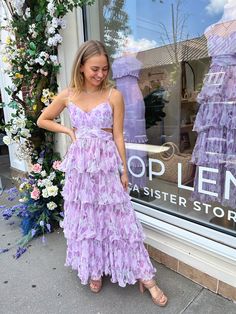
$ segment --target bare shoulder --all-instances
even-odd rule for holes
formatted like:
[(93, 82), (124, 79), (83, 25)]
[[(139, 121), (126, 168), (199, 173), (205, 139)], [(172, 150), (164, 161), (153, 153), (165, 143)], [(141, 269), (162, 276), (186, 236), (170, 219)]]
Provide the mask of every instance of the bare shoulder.
[(66, 88), (64, 89), (57, 94), (56, 98), (60, 101), (66, 104), (68, 98), (71, 92), (69, 88)]
[(123, 96), (121, 92), (115, 88), (112, 89), (111, 99), (110, 97), (112, 105), (114, 109), (117, 107), (122, 107), (123, 105)]

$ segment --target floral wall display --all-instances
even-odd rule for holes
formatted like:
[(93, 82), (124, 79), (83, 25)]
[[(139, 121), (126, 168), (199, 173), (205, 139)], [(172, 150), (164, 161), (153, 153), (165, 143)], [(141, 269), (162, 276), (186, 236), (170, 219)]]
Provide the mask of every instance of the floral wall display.
[[(2, 103), (1, 107), (7, 106), (13, 109), (10, 119), (4, 124), (0, 124), (0, 130), (5, 133), (3, 140), (5, 144), (9, 145), (13, 143), (17, 143), (17, 158), (29, 161), (32, 166), (30, 173), (19, 184), (19, 189), (9, 190), (9, 198), (20, 197), (20, 204), (9, 208), (3, 207), (3, 218), (8, 219), (13, 215), (17, 215), (22, 218), (21, 225), (24, 236), (20, 242), (20, 246), (25, 246), (29, 240), (36, 236), (50, 232), (63, 215), (62, 210), (63, 206), (61, 192), (64, 181), (64, 174), (58, 170), (60, 159), (59, 153), (54, 152), (53, 142), (54, 138), (52, 133), (39, 128), (36, 124), (37, 118), (45, 107), (49, 105), (57, 92), (58, 87), (56, 77), (61, 68), (58, 58), (58, 46), (64, 41), (59, 31), (66, 27), (65, 15), (75, 8), (93, 4), (95, 0), (71, 0), (67, 1), (53, 0), (38, 0), (34, 1), (26, 0), (6, 0), (1, 2), (7, 12), (7, 18), (1, 17), (1, 28), (9, 34), (6, 40), (2, 42), (0, 55), (5, 65), (5, 71), (11, 80), (12, 84), (4, 88), (10, 97), (10, 103)], [(17, 257), (25, 251), (20, 247)], [(1, 248), (0, 253), (5, 251)]]

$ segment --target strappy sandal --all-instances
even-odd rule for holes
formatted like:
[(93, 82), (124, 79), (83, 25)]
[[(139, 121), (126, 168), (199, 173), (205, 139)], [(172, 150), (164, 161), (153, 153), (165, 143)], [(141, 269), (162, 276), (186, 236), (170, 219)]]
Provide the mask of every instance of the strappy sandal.
[[(157, 305), (164, 307), (167, 303), (168, 299), (167, 298), (164, 294), (162, 290), (157, 286), (155, 280), (150, 280), (146, 282), (144, 282), (140, 280), (139, 283), (139, 288), (141, 293), (144, 293), (145, 290), (148, 289), (151, 295), (152, 299), (153, 302)], [(155, 287), (155, 285), (158, 291), (158, 295), (154, 298), (151, 293), (150, 290), (151, 288)]]
[(89, 283), (90, 290), (95, 293), (99, 293), (102, 287), (102, 279), (94, 280), (91, 279)]

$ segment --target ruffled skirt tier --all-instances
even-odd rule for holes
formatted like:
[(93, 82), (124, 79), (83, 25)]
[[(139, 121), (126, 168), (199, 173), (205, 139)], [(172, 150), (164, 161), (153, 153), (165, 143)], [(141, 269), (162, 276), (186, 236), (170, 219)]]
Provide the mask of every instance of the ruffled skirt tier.
[(90, 278), (96, 279), (104, 275), (111, 275), (111, 281), (123, 287), (127, 284), (133, 284), (139, 279), (147, 280), (153, 278), (155, 272), (143, 243), (144, 235), (141, 224), (137, 219), (128, 194), (123, 188), (118, 170), (121, 165), (121, 161), (115, 144), (108, 133), (104, 138), (98, 137), (78, 138), (76, 142), (71, 145), (61, 165), (61, 170), (65, 171), (65, 184), (62, 193), (64, 200), (64, 218), (62, 225), (67, 242), (66, 266), (70, 266), (77, 271), (82, 284), (87, 284)]
[[(204, 190), (212, 192), (217, 194), (217, 196), (210, 195), (196, 191), (193, 193), (192, 198), (202, 201), (212, 202), (216, 201), (226, 206), (236, 208), (236, 200), (235, 196), (236, 190), (235, 186), (231, 183), (230, 192), (231, 196), (230, 200), (225, 200), (225, 174), (228, 169), (236, 178), (236, 65), (223, 65), (213, 64), (210, 68), (205, 80), (203, 88), (198, 96), (198, 100), (200, 107), (195, 122), (193, 130), (198, 133), (197, 139), (192, 156), (192, 162), (198, 166), (207, 167), (212, 169), (218, 169), (218, 174), (210, 171), (204, 173), (204, 179), (212, 180), (216, 183), (204, 183)], [(194, 184), (195, 188), (198, 188), (199, 170), (197, 166)]]

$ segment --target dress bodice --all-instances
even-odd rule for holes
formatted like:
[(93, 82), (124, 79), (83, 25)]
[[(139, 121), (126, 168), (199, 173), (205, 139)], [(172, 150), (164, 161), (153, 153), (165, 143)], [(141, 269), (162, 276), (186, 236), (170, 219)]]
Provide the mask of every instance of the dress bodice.
[(125, 77), (134, 77), (138, 79), (139, 78), (139, 74), (142, 64), (139, 60), (132, 56), (126, 56), (118, 58), (113, 62), (112, 66), (113, 78), (113, 79), (117, 79)]
[(205, 32), (207, 39), (208, 52), (211, 57), (226, 56), (224, 55), (232, 56), (234, 59), (236, 56), (236, 30), (231, 32), (227, 35), (221, 35), (215, 34), (214, 29), (214, 24), (212, 27), (208, 27), (206, 31)]
[(91, 110), (87, 112), (82, 109), (77, 105), (76, 106), (73, 102), (69, 102), (67, 106), (70, 115), (72, 126), (73, 127), (78, 129), (87, 128), (89, 129), (94, 128), (101, 129), (108, 128), (112, 128), (113, 126), (113, 114), (111, 106), (109, 102), (110, 101), (108, 101), (100, 103)]

